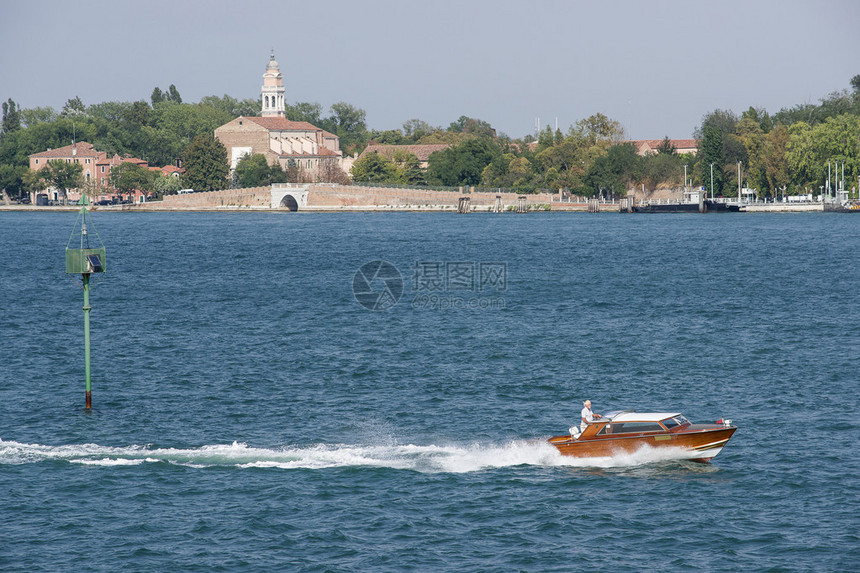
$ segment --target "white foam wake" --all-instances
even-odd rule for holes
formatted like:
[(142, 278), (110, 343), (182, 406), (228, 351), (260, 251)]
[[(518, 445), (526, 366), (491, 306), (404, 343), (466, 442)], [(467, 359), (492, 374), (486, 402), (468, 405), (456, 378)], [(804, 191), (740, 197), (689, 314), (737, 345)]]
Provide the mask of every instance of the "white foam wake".
[(634, 466), (682, 457), (675, 450), (646, 448), (635, 453), (601, 458), (574, 458), (560, 455), (557, 449), (543, 440), (520, 440), (498, 445), (477, 444), (441, 446), (435, 445), (315, 445), (306, 447), (256, 448), (237, 442), (227, 445), (208, 445), (196, 448), (154, 448), (147, 446), (108, 447), (95, 444), (52, 446), (0, 440), (0, 464), (22, 464), (55, 461), (101, 466), (132, 466), (148, 463), (166, 463), (197, 467), (231, 466), (242, 468), (317, 469), (351, 467), (391, 468), (429, 473), (461, 473), (524, 465), (551, 467), (561, 466), (610, 468)]

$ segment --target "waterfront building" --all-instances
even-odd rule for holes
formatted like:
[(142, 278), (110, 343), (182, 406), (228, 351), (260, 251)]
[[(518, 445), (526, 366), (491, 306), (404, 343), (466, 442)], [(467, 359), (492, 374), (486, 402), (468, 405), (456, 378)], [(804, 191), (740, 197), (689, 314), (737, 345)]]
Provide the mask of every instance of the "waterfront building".
[(285, 170), (294, 165), (308, 178), (317, 179), (331, 168), (343, 169), (343, 156), (339, 142), (339, 137), (307, 122), (288, 120), (285, 111), (285, 90), (278, 62), (272, 53), (263, 76), (262, 94), (262, 117), (239, 117), (217, 128), (213, 135), (226, 147), (231, 170), (235, 169), (238, 162), (244, 155), (263, 154), (271, 165), (280, 164)]
[[(117, 154), (109, 158), (106, 152), (95, 150), (93, 145), (87, 142), (77, 142), (67, 146), (29, 155), (30, 169), (36, 171), (45, 167), (49, 161), (58, 160), (68, 163), (80, 164), (82, 168), (82, 176), (85, 186), (97, 190), (96, 196), (113, 196), (116, 192), (110, 184), (110, 171), (119, 164), (129, 162), (148, 168), (148, 163), (144, 160), (134, 157), (122, 157)], [(81, 195), (81, 189), (69, 189), (67, 199), (71, 201), (79, 200)], [(49, 200), (56, 201), (61, 200), (58, 190), (52, 188), (47, 190)], [(32, 192), (31, 200), (35, 205), (37, 192)]]
[[(78, 142), (64, 147), (53, 149), (49, 149), (43, 152), (33, 154), (29, 156), (30, 169), (36, 171), (45, 167), (49, 161), (59, 160), (69, 163), (81, 164), (83, 168), (82, 175), (85, 183), (98, 182), (98, 162), (106, 159), (106, 153), (95, 150), (92, 144), (85, 142)], [(57, 191), (51, 190), (53, 200), (58, 200)]]

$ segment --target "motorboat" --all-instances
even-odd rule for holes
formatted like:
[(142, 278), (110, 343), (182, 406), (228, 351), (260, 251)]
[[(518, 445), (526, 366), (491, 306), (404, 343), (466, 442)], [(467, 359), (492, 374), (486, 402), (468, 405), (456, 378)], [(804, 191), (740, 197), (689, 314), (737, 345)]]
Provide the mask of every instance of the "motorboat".
[(596, 418), (581, 431), (579, 426), (570, 427), (569, 434), (552, 437), (548, 441), (558, 449), (562, 455), (578, 457), (607, 457), (619, 454), (632, 453), (646, 447), (657, 449), (672, 449), (672, 458), (685, 459), (701, 462), (708, 462), (720, 452), (737, 429), (730, 420), (720, 420), (711, 424), (693, 424), (680, 413), (666, 412), (641, 413), (633, 411), (613, 411)]

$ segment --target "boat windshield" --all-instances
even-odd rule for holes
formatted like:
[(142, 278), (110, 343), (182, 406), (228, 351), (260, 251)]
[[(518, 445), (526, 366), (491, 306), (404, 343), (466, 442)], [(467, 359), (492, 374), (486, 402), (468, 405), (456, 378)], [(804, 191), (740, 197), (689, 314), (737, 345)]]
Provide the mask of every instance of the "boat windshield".
[(661, 423), (669, 430), (689, 422), (683, 415), (679, 415), (672, 418), (661, 420)]

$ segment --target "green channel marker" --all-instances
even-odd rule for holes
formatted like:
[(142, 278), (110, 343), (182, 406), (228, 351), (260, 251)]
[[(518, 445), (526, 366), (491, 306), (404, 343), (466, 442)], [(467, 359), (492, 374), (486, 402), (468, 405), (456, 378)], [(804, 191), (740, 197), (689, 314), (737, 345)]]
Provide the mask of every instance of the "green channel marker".
[[(89, 410), (92, 406), (91, 380), (90, 339), (90, 293), (91, 287), (90, 280), (92, 274), (103, 274), (106, 270), (106, 256), (105, 249), (94, 227), (89, 219), (89, 213), (87, 207), (89, 203), (87, 197), (83, 195), (81, 201), (81, 208), (71, 235), (66, 247), (66, 274), (74, 278), (75, 274), (82, 276), (79, 284), (83, 287), (84, 297), (83, 309), (84, 315), (85, 377), (85, 408)], [(79, 241), (74, 241), (77, 236)]]

